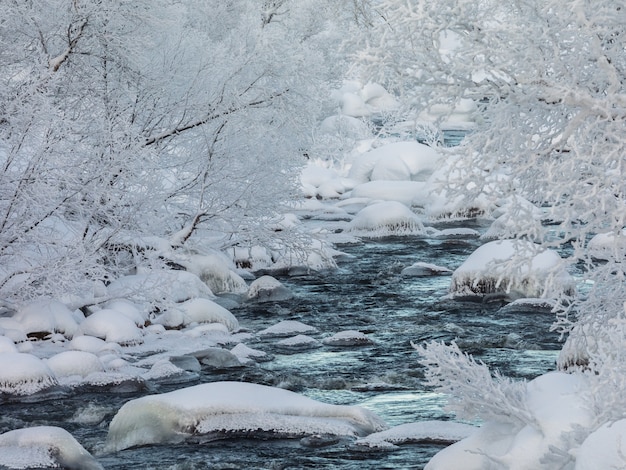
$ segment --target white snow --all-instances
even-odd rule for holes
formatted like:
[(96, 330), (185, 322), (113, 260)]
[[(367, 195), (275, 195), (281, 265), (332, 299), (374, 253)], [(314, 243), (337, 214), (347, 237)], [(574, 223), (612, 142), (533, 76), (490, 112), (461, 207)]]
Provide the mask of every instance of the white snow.
[(0, 392), (15, 395), (29, 395), (58, 384), (57, 380), (52, 371), (43, 361), (34, 355), (23, 353), (6, 352), (0, 354)]
[(300, 351), (300, 350), (316, 348), (322, 344), (316, 339), (306, 335), (299, 334), (295, 336), (290, 337), (280, 340), (275, 343), (277, 347), (288, 349)]
[(13, 469), (42, 468), (66, 468), (72, 470), (103, 470), (103, 468), (92, 455), (83, 448), (70, 433), (59, 427), (47, 426), (34, 427), (18, 429), (0, 434), (0, 465)]
[(18, 350), (14, 342), (9, 338), (5, 336), (0, 336), (0, 353), (7, 353), (18, 352)]
[(372, 181), (357, 185), (350, 193), (351, 197), (358, 198), (366, 198), (370, 200), (393, 201), (400, 202), (409, 207), (413, 206), (426, 207), (430, 197), (428, 185), (424, 182), (412, 181), (388, 181), (382, 180), (380, 181)]
[(198, 276), (209, 288), (214, 294), (227, 293), (245, 293), (247, 289), (247, 285), (243, 278), (235, 272), (236, 269), (233, 262), (224, 254), (216, 251), (207, 254), (199, 255), (186, 255), (184, 258), (176, 260), (190, 272)]
[(588, 243), (587, 248), (590, 255), (597, 259), (604, 260), (615, 260), (619, 262), (623, 261), (626, 256), (626, 232), (622, 231), (620, 234), (610, 233), (604, 233), (596, 234)]
[(622, 469), (626, 468), (626, 418), (615, 422), (605, 423), (587, 437), (580, 447), (572, 452), (576, 457), (576, 462), (574, 470), (605, 469)]
[(299, 334), (312, 333), (317, 331), (317, 329), (311, 326), (295, 320), (285, 320), (258, 332), (259, 336), (276, 337), (286, 337)]
[(440, 266), (430, 263), (421, 262), (417, 262), (407, 267), (401, 271), (401, 275), (409, 277), (409, 276), (418, 277), (424, 276), (443, 275), (451, 275), (453, 271), (445, 267)]
[[(532, 297), (539, 298), (552, 296), (561, 291), (570, 291), (574, 288), (573, 280), (564, 268), (560, 256), (554, 251), (540, 248), (537, 244), (522, 240), (500, 240), (487, 243), (475, 250), (460, 267), (455, 270), (452, 277), (450, 292), (454, 295), (481, 295), (498, 292), (508, 293), (517, 292), (522, 297)], [(509, 265), (512, 261), (518, 263), (517, 268), (513, 271)]]
[(325, 404), (283, 389), (242, 382), (214, 382), (182, 389), (159, 395), (151, 395), (132, 400), (123, 405), (111, 422), (106, 445), (110, 450), (117, 451), (135, 446), (169, 442), (179, 442), (192, 435), (218, 433), (223, 437), (254, 434), (260, 432), (272, 433), (278, 437), (298, 437), (317, 433), (339, 435), (360, 435), (386, 429), (384, 422), (374, 414), (361, 407)]
[(366, 207), (360, 211), (349, 224), (347, 231), (356, 235), (371, 237), (381, 237), (393, 235), (421, 234), (424, 233), (424, 227), (417, 215), (402, 203), (394, 201), (376, 203)]

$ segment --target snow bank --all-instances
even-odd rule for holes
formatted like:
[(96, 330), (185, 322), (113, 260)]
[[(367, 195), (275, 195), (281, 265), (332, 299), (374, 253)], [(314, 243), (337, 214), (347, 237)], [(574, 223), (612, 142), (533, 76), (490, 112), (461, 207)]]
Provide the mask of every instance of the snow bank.
[(39, 426), (10, 431), (0, 435), (0, 466), (16, 469), (37, 468), (62, 468), (72, 470), (103, 470), (103, 466), (98, 463), (94, 457), (81, 446), (71, 434), (59, 427), (45, 426)]
[(355, 157), (348, 174), (349, 178), (360, 183), (381, 180), (406, 181), (426, 181), (431, 174), (435, 171), (441, 158), (438, 152), (432, 147), (413, 141), (397, 142), (387, 144)]
[(200, 435), (210, 439), (247, 436), (272, 437), (299, 437), (314, 434), (349, 435), (361, 435), (385, 429), (385, 423), (374, 414), (360, 407), (332, 405), (325, 404), (283, 389), (242, 382), (215, 382), (195, 386), (159, 395), (151, 395), (129, 401), (120, 409), (111, 422), (107, 440), (108, 450), (117, 451), (139, 445), (180, 442), (193, 435)]
[(389, 201), (372, 204), (360, 210), (348, 226), (347, 231), (355, 235), (371, 237), (381, 237), (395, 235), (412, 235), (424, 233), (424, 227), (416, 214), (403, 204), (395, 201)]
[(173, 328), (187, 326), (193, 323), (219, 323), (225, 326), (230, 332), (239, 329), (239, 322), (231, 312), (209, 299), (198, 298), (192, 299), (172, 307), (154, 320), (154, 323), (161, 324), (166, 327)]
[(42, 360), (32, 354), (5, 352), (7, 353), (0, 353), (0, 393), (5, 393), (15, 395), (29, 395), (58, 384), (57, 380), (53, 372)]
[[(513, 420), (509, 421), (504, 415), (501, 422), (489, 421), (468, 437), (444, 449), (434, 456), (424, 469), (429, 470), (448, 470), (454, 468), (462, 468), (466, 470), (483, 470), (487, 468), (504, 468), (512, 470), (531, 470), (563, 468), (569, 457), (553, 450), (570, 448), (568, 433), (580, 429), (588, 428), (593, 422), (593, 413), (585, 399), (583, 393), (589, 386), (583, 374), (569, 374), (558, 372), (552, 372), (538, 377), (527, 383), (525, 396), (520, 399), (529, 415), (529, 421), (525, 423)], [(593, 465), (585, 468), (609, 468), (602, 465), (598, 466)]]
[(454, 271), (449, 290), (451, 294), (460, 296), (473, 295), (481, 296), (486, 294), (499, 293), (509, 294), (516, 293), (521, 297), (531, 297), (535, 298), (555, 296), (562, 292), (571, 293), (574, 288), (574, 283), (571, 277), (565, 270), (560, 256), (554, 251), (541, 249), (538, 245), (522, 240), (502, 240), (486, 243), (473, 252), (461, 266)]
[(423, 442), (454, 443), (468, 437), (478, 429), (474, 426), (450, 421), (421, 421), (421, 422), (402, 424), (381, 432), (373, 433), (356, 441), (355, 445), (382, 449), (394, 448), (396, 444)]

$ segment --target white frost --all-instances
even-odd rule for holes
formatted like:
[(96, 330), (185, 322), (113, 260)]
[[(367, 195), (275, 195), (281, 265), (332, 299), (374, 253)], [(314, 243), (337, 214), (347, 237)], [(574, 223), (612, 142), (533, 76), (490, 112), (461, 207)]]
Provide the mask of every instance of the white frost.
[(393, 235), (420, 234), (424, 232), (424, 227), (416, 214), (403, 204), (393, 201), (387, 201), (370, 205), (361, 210), (350, 223), (348, 227), (349, 232), (359, 236), (376, 237), (380, 237)]

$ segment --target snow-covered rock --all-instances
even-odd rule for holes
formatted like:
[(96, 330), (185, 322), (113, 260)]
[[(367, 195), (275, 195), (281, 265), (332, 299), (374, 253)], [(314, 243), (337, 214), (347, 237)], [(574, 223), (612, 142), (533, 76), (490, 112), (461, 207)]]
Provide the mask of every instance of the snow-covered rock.
[(313, 349), (320, 347), (321, 343), (317, 340), (309, 336), (300, 334), (295, 336), (290, 337), (280, 340), (275, 343), (276, 346), (283, 351), (294, 352), (298, 352), (306, 350)]
[(14, 395), (29, 395), (58, 384), (58, 382), (52, 370), (40, 359), (34, 355), (23, 353), (8, 352), (4, 353), (0, 353), (0, 393), (4, 393)]
[(139, 344), (143, 342), (143, 335), (142, 330), (138, 328), (134, 321), (127, 316), (115, 310), (108, 309), (104, 309), (94, 313), (89, 316), (80, 324), (76, 334), (92, 336), (102, 339), (108, 342), (114, 342), (123, 345), (128, 345)]
[(182, 265), (190, 272), (198, 276), (209, 288), (214, 294), (227, 293), (236, 293), (240, 294), (245, 293), (247, 289), (247, 285), (245, 281), (237, 272), (233, 262), (224, 254), (217, 252), (201, 255), (188, 255), (183, 259), (176, 259)]
[(346, 330), (337, 333), (329, 337), (322, 340), (323, 344), (330, 346), (352, 347), (353, 346), (362, 346), (374, 344), (373, 340), (363, 333), (355, 330)]
[(172, 307), (155, 319), (154, 323), (161, 324), (169, 328), (174, 328), (186, 326), (193, 323), (220, 323), (227, 327), (230, 332), (239, 329), (239, 322), (232, 313), (212, 300), (201, 298), (197, 298), (183, 302)]
[(266, 302), (287, 300), (293, 297), (293, 294), (279, 281), (273, 277), (268, 275), (264, 275), (252, 282), (249, 287), (247, 297), (251, 300), (253, 299), (259, 302)]
[(356, 198), (365, 198), (371, 201), (394, 201), (399, 202), (409, 207), (422, 207), (427, 206), (431, 197), (429, 187), (427, 183), (415, 181), (390, 181), (380, 180), (367, 182), (356, 186), (350, 193), (351, 197)]
[(49, 358), (45, 361), (47, 365), (58, 378), (77, 376), (83, 379), (94, 372), (104, 372), (104, 366), (101, 361), (96, 355), (89, 352), (81, 351), (64, 351)]
[(398, 444), (418, 442), (429, 442), (452, 443), (468, 437), (478, 429), (475, 426), (451, 421), (420, 421), (422, 422), (408, 423), (396, 426), (384, 431), (373, 433), (365, 437), (357, 439), (354, 445), (383, 449), (394, 448)]
[(615, 260), (620, 262), (624, 260), (626, 256), (626, 232), (623, 232), (617, 235), (614, 233), (600, 233), (592, 237), (587, 246), (589, 254), (593, 257), (600, 260)]
[(50, 426), (38, 426), (36, 427), (18, 429), (0, 434), (0, 466), (12, 469), (41, 468), (62, 468), (70, 470), (103, 470), (103, 466), (87, 451), (80, 444), (71, 434), (62, 428)]
[(445, 267), (439, 266), (434, 264), (422, 262), (417, 262), (405, 268), (401, 272), (401, 276), (412, 277), (441, 276), (451, 275), (453, 271)]
[(259, 435), (265, 437), (271, 435), (279, 438), (304, 436), (314, 434), (349, 435), (361, 435), (386, 429), (384, 422), (371, 412), (356, 406), (328, 405), (283, 389), (242, 382), (215, 382), (190, 387), (159, 395), (151, 395), (132, 400), (123, 405), (111, 422), (106, 447), (114, 452), (131, 447), (150, 444), (180, 442), (194, 435), (211, 435), (212, 439)]
[(626, 449), (626, 418), (612, 423), (605, 423), (587, 437), (580, 447), (574, 451), (576, 458), (575, 470), (604, 469), (622, 469), (626, 468), (626, 455), (623, 450)]
[(475, 250), (460, 267), (455, 270), (452, 276), (450, 294), (461, 296), (473, 295), (480, 296), (496, 293), (508, 294), (517, 293), (517, 297), (533, 297), (537, 298), (554, 296), (561, 292), (573, 292), (574, 283), (571, 277), (564, 268), (561, 258), (555, 251), (543, 249), (538, 245), (522, 240), (500, 240), (487, 243)]
[(300, 334), (315, 333), (317, 329), (311, 326), (295, 320), (285, 320), (258, 332), (259, 336), (272, 337), (287, 337)]
[(50, 299), (42, 299), (27, 304), (21, 307), (13, 317), (22, 327), (23, 331), (27, 334), (37, 333), (42, 334), (60, 333), (70, 339), (78, 328), (78, 323), (72, 311), (65, 305), (58, 301)]
[(413, 141), (389, 143), (358, 156), (353, 160), (348, 177), (360, 183), (379, 180), (408, 181), (426, 181), (435, 170), (441, 158), (438, 152), (432, 147)]
[(393, 235), (412, 235), (424, 233), (424, 227), (417, 215), (403, 204), (393, 201), (375, 203), (366, 207), (360, 211), (349, 224), (347, 231), (359, 236), (376, 237), (381, 237)]

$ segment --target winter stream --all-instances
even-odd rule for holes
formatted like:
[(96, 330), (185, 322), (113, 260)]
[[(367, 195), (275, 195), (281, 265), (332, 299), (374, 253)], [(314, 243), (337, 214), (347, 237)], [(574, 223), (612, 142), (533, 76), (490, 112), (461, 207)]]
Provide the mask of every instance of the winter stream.
[[(231, 310), (246, 331), (257, 332), (283, 320), (297, 320), (318, 329), (308, 335), (320, 341), (340, 331), (357, 330), (369, 336), (370, 344), (332, 347), (321, 342), (311, 349), (291, 349), (278, 343), (280, 339), (253, 335), (246, 345), (268, 353), (268, 359), (243, 367), (221, 370), (205, 370), (184, 382), (148, 383), (145, 387), (121, 386), (106, 390), (83, 388), (44, 398), (15, 399), (1, 405), (0, 431), (36, 425), (61, 426), (67, 430), (108, 469), (259, 469), (310, 468), (362, 469), (421, 468), (443, 445), (435, 443), (402, 444), (394, 451), (356, 448), (352, 439), (337, 439), (319, 443), (296, 439), (278, 440), (248, 438), (138, 447), (108, 454), (100, 452), (111, 418), (125, 402), (144, 395), (165, 392), (200, 383), (227, 380), (245, 381), (285, 388), (326, 403), (359, 405), (376, 413), (390, 426), (427, 420), (448, 420), (454, 417), (445, 411), (442, 397), (423, 388), (417, 354), (409, 343), (432, 340), (457, 341), (461, 348), (507, 376), (531, 378), (553, 368), (559, 344), (556, 334), (548, 331), (554, 315), (544, 311), (520, 311), (498, 312), (504, 304), (499, 298), (489, 302), (462, 302), (445, 299), (450, 280), (449, 276), (405, 276), (401, 270), (419, 261), (455, 269), (482, 243), (473, 237), (441, 239), (398, 237), (372, 240), (336, 247), (347, 255), (338, 260), (339, 268), (335, 271), (276, 277), (295, 294), (291, 300), (273, 303), (244, 303)], [(484, 231), (479, 223), (466, 221), (460, 225), (437, 228), (467, 227)]]

